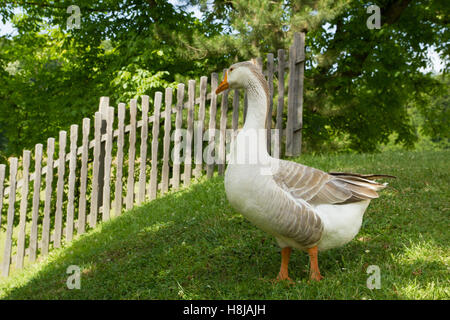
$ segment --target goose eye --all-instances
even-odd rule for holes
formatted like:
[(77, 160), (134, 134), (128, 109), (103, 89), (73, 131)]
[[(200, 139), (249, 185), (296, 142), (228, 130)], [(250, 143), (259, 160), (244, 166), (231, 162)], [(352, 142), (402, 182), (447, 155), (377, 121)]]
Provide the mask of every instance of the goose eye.
[(231, 72), (235, 69), (231, 68), (230, 67), (229, 72)]

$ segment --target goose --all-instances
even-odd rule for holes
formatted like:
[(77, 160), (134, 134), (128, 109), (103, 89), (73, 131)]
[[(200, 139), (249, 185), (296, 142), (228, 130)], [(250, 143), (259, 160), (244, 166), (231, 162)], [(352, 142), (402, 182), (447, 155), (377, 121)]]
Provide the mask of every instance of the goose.
[(248, 104), (246, 119), (242, 129), (232, 138), (230, 156), (225, 173), (224, 182), (227, 199), (232, 207), (257, 227), (274, 236), (281, 249), (281, 266), (276, 281), (287, 280), (292, 282), (287, 270), (292, 248), (308, 252), (310, 263), (310, 279), (316, 281), (322, 280), (318, 264), (318, 252), (342, 246), (351, 241), (359, 232), (364, 214), (371, 200), (379, 197), (377, 192), (387, 186), (373, 180), (391, 175), (367, 175), (350, 173), (326, 172), (294, 162), (271, 157), (268, 153), (266, 142), (266, 119), (268, 115), (269, 95), (268, 83), (259, 68), (250, 60), (233, 64), (227, 70), (223, 80), (216, 89), (216, 95), (228, 89), (243, 89), (247, 92)]

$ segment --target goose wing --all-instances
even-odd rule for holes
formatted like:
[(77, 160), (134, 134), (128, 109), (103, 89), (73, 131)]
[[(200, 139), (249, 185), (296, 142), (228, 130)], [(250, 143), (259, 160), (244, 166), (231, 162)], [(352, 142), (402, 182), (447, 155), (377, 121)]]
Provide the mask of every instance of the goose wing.
[(283, 160), (279, 160), (277, 169), (273, 176), (274, 181), (278, 184), (278, 186), (297, 200), (302, 200), (314, 205), (321, 204), (342, 204), (370, 199), (378, 198), (378, 191), (386, 187), (386, 183), (385, 185), (369, 179), (385, 177), (394, 177), (386, 175), (366, 175), (347, 173), (327, 173), (323, 171), (294, 162)]

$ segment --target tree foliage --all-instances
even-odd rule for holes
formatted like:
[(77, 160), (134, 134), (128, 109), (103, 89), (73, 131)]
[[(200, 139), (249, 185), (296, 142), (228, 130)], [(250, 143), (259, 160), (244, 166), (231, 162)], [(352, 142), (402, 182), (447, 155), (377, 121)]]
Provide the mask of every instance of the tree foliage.
[[(220, 57), (207, 60), (203, 58), (194, 58), (185, 52), (194, 30), (206, 34), (205, 25), (190, 14), (179, 10), (165, 1), (136, 1), (114, 0), (105, 1), (81, 0), (75, 3), (81, 10), (80, 28), (69, 28), (68, 22), (71, 14), (66, 11), (73, 1), (7, 1), (0, 6), (1, 20), (12, 22), (17, 31), (17, 35), (1, 38), (0, 65), (0, 131), (5, 142), (2, 149), (3, 155), (20, 155), (22, 148), (31, 148), (37, 143), (41, 143), (51, 136), (57, 136), (57, 132), (62, 129), (67, 130), (71, 124), (81, 124), (82, 117), (92, 117), (98, 107), (99, 96), (110, 96), (112, 105), (146, 94), (153, 97), (155, 91), (168, 86), (181, 76), (192, 77), (204, 72), (204, 65), (210, 63), (210, 71), (214, 70), (216, 64), (225, 58)], [(211, 34), (220, 32), (213, 27), (206, 30)], [(185, 35), (182, 42), (178, 41), (181, 34)]]
[[(432, 46), (448, 63), (449, 54), (448, 7), (446, 1), (381, 0), (369, 2), (354, 0), (330, 1), (326, 0), (285, 1), (251, 0), (215, 1), (208, 8), (207, 1), (187, 1), (196, 4), (202, 4), (207, 17), (218, 20), (230, 26), (232, 31), (227, 34), (216, 35), (216, 39), (197, 41), (198, 46), (215, 52), (226, 46), (240, 60), (259, 54), (264, 54), (289, 45), (295, 31), (307, 31), (307, 57), (305, 93), (305, 141), (313, 149), (317, 149), (321, 143), (345, 137), (349, 140), (348, 148), (359, 151), (374, 151), (380, 143), (386, 143), (393, 132), (398, 134), (398, 142), (408, 147), (412, 147), (417, 138), (406, 108), (413, 101), (423, 101), (420, 96), (442, 86), (442, 82), (421, 71), (427, 64), (427, 50)], [(379, 6), (381, 13), (381, 29), (369, 29), (366, 23), (371, 14), (367, 9), (372, 4)], [(444, 73), (448, 71), (447, 63)]]
[[(154, 92), (174, 83), (222, 69), (234, 61), (247, 59), (290, 46), (295, 31), (307, 31), (307, 59), (305, 75), (304, 136), (306, 150), (313, 151), (337, 141), (343, 147), (358, 151), (373, 151), (393, 133), (397, 133), (397, 142), (412, 147), (417, 136), (407, 108), (414, 104), (423, 116), (423, 133), (448, 140), (448, 125), (443, 122), (448, 112), (448, 95), (447, 64), (440, 78), (420, 71), (427, 65), (427, 50), (432, 46), (446, 62), (449, 56), (448, 11), (446, 1), (380, 0), (368, 3), (358, 0), (208, 0), (183, 0), (172, 2), (157, 0), (115, 0), (41, 1), (27, 0), (11, 1), (1, 0), (0, 15), (3, 22), (11, 21), (17, 30), (17, 35), (0, 37), (0, 151), (4, 156), (19, 155), (23, 148), (29, 148), (75, 123), (80, 123), (83, 117), (92, 117), (100, 96), (111, 96), (113, 105), (145, 93), (152, 97)], [(371, 3), (381, 8), (381, 29), (368, 29), (366, 22), (370, 15), (366, 9)], [(67, 7), (74, 4), (79, 6), (81, 13), (80, 28), (69, 28)], [(202, 17), (197, 19), (191, 12), (192, 7), (200, 10)]]

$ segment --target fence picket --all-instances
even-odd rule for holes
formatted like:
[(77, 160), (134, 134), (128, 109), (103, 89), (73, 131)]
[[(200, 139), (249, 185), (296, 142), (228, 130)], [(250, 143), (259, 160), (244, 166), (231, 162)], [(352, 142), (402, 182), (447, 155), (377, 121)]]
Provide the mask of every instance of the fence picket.
[(109, 97), (104, 96), (100, 98), (99, 108), (98, 110), (102, 115), (101, 125), (100, 130), (101, 142), (99, 158), (98, 172), (98, 176), (97, 181), (98, 179), (97, 194), (97, 200), (96, 204), (98, 208), (96, 215), (103, 210), (102, 205), (103, 207), (103, 194), (105, 174), (105, 169), (106, 147), (106, 139), (104, 139), (106, 133), (107, 127), (107, 122), (109, 102)]
[(29, 253), (30, 251), (29, 258), (31, 262), (36, 260), (38, 245), (38, 227), (40, 196), (41, 174), (41, 170), (42, 152), (43, 148), (42, 144), (35, 144), (35, 177), (33, 185), (32, 215), (32, 220), (30, 238)]
[(163, 194), (167, 192), (169, 187), (169, 166), (171, 130), (172, 101), (173, 95), (172, 88), (166, 88), (165, 93), (165, 119), (164, 123), (163, 154), (163, 161), (161, 183), (161, 193)]
[[(78, 125), (72, 125), (70, 128), (70, 142), (69, 165), (69, 178), (67, 211), (66, 222), (66, 241), (69, 242), (73, 239), (74, 220), (74, 201), (75, 183), (75, 179), (77, 159), (77, 151), (78, 129)], [(104, 176), (110, 176), (107, 172)]]
[(284, 74), (285, 70), (285, 52), (283, 49), (279, 49), (277, 54), (278, 58), (278, 67), (277, 71), (278, 79), (278, 97), (277, 108), (276, 123), (276, 127), (278, 134), (276, 143), (278, 148), (276, 148), (277, 152), (274, 156), (276, 158), (280, 158), (281, 154), (281, 148), (283, 136), (283, 123), (284, 101), (284, 84), (285, 78)]
[(209, 157), (208, 159), (209, 163), (207, 163), (207, 177), (210, 178), (212, 177), (214, 172), (215, 158), (215, 138), (216, 124), (217, 102), (217, 96), (214, 91), (217, 89), (218, 83), (218, 73), (212, 73), (211, 78), (211, 89), (210, 112), (209, 126), (208, 143), (208, 147), (209, 149), (208, 153)]
[(61, 242), (62, 230), (63, 205), (64, 187), (65, 163), (65, 159), (66, 155), (65, 151), (66, 147), (67, 134), (66, 131), (60, 131), (59, 136), (59, 153), (58, 170), (57, 172), (58, 176), (57, 183), (57, 195), (55, 217), (54, 244), (55, 249), (56, 248), (60, 247)]
[(304, 62), (304, 33), (296, 33), (294, 36), (294, 41), (289, 52), (289, 66), (290, 70), (289, 75), (288, 102), (288, 114), (286, 134), (286, 155), (291, 156), (300, 155), (301, 151), (302, 114), (303, 102), (303, 84)]
[(274, 88), (273, 84), (274, 62), (274, 56), (272, 53), (268, 53), (270, 54), (267, 54), (267, 79), (269, 87), (269, 100), (268, 113), (266, 118), (267, 138), (267, 150), (269, 154), (273, 154), (271, 142), (272, 141), (271, 134), (272, 123), (273, 101), (273, 96)]
[(0, 226), (1, 228), (2, 216), (3, 203), (4, 195), (4, 183), (5, 179), (6, 165), (2, 164), (0, 164)]
[(47, 141), (47, 165), (45, 187), (44, 215), (42, 234), (42, 254), (47, 256), (49, 247), (50, 237), (50, 224), (51, 202), (52, 191), (53, 173), (53, 162), (55, 142), (55, 138), (49, 138)]
[(162, 101), (162, 93), (156, 91), (154, 99), (154, 108), (152, 132), (151, 162), (150, 181), (149, 192), (150, 200), (156, 199), (158, 184), (157, 178), (158, 176), (158, 143), (160, 120), (160, 112)]
[(192, 153), (193, 131), (194, 120), (195, 100), (195, 90), (196, 80), (188, 80), (188, 97), (187, 124), (186, 141), (186, 145), (184, 161), (184, 177), (183, 182), (185, 186), (189, 186), (191, 178), (192, 172)]
[(289, 66), (290, 70), (289, 74), (288, 95), (287, 123), (286, 126), (286, 150), (285, 154), (288, 156), (293, 156), (293, 124), (294, 118), (293, 120), (294, 114), (294, 92), (295, 80), (294, 76), (295, 68), (295, 49), (293, 44), (289, 50)]
[(139, 205), (145, 200), (146, 186), (146, 170), (147, 150), (148, 128), (148, 120), (149, 100), (149, 96), (142, 96), (142, 121), (141, 134), (140, 157), (140, 168), (139, 183), (139, 187), (137, 203)]
[(16, 191), (16, 183), (18, 164), (18, 158), (10, 158), (10, 187), (9, 202), (7, 218), (7, 222), (5, 242), (3, 260), (3, 264), (2, 273), (6, 278), (9, 274), (11, 261), (12, 243), (12, 239), (14, 222), (15, 209)]
[(114, 211), (116, 216), (121, 214), (122, 210), (123, 200), (123, 164), (124, 154), (123, 150), (124, 144), (124, 131), (125, 125), (124, 127), (125, 115), (125, 103), (119, 103), (118, 108), (118, 127), (119, 133), (118, 131), (117, 148), (117, 155), (116, 159), (117, 163), (116, 170), (115, 193), (115, 207)]
[(296, 107), (294, 127), (294, 151), (295, 155), (300, 155), (302, 148), (302, 141), (303, 119), (303, 96), (304, 76), (305, 54), (304, 50), (305, 48), (305, 32), (294, 34), (294, 42), (296, 45), (296, 79), (297, 86), (295, 90), (295, 95)]
[(26, 227), (26, 220), (28, 200), (29, 184), (29, 172), (30, 160), (31, 152), (27, 150), (23, 150), (22, 167), (23, 183), (21, 192), (20, 213), (18, 232), (17, 249), (17, 256), (16, 265), (17, 269), (22, 269), (23, 267), (25, 251)]
[(97, 223), (98, 210), (99, 182), (99, 174), (100, 158), (99, 160), (101, 149), (101, 134), (102, 120), (102, 116), (101, 112), (96, 112), (94, 120), (94, 150), (93, 169), (92, 180), (91, 201), (89, 223), (90, 221), (90, 227), (94, 228)]
[(107, 138), (106, 136), (105, 157), (105, 170), (103, 190), (103, 194), (102, 221), (108, 221), (110, 218), (111, 196), (110, 189), (111, 176), (112, 154), (113, 134), (114, 116), (114, 107), (107, 107), (107, 126), (106, 130)]
[(128, 173), (127, 184), (126, 207), (127, 211), (133, 207), (134, 199), (134, 178), (135, 158), (136, 150), (135, 146), (136, 142), (136, 122), (137, 106), (137, 102), (134, 98), (130, 102), (130, 125), (129, 142)]
[(194, 156), (195, 162), (194, 177), (199, 179), (202, 173), (203, 159), (203, 135), (205, 116), (206, 97), (207, 83), (208, 79), (205, 75), (200, 78), (200, 96), (198, 118), (195, 128), (194, 141)]
[[(226, 160), (226, 134), (228, 103), (228, 94), (229, 90), (227, 88), (222, 94), (221, 108), (220, 129), (219, 153), (218, 162), (218, 171), (219, 175), (223, 175), (225, 170)], [(223, 74), (223, 79), (225, 76), (227, 71), (228, 70), (224, 69)]]
[(89, 149), (90, 118), (84, 118), (82, 125), (82, 139), (81, 162), (80, 189), (79, 203), (78, 216), (78, 221), (77, 230), (78, 234), (82, 234), (85, 232), (86, 222), (86, 201), (87, 183), (88, 163)]
[(176, 191), (179, 187), (180, 181), (180, 171), (181, 159), (180, 155), (182, 132), (181, 128), (182, 124), (182, 116), (184, 96), (184, 84), (179, 84), (177, 88), (177, 94), (176, 117), (175, 128), (174, 141), (174, 153), (173, 160), (174, 158), (173, 169), (173, 173), (172, 186)]

